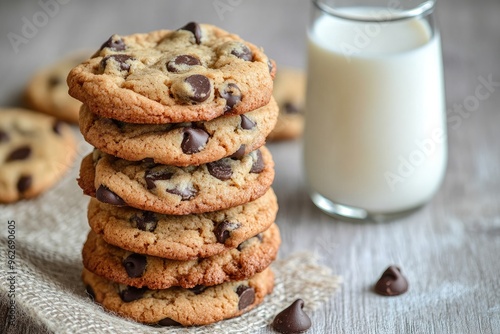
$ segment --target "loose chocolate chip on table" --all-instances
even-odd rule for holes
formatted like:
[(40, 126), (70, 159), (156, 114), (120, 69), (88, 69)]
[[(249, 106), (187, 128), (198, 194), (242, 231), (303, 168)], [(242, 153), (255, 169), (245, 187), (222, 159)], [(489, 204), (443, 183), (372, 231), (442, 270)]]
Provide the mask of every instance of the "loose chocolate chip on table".
[(200, 294), (207, 289), (207, 287), (203, 285), (196, 285), (195, 287), (188, 289), (196, 295), (198, 295)]
[(32, 180), (32, 176), (21, 176), (18, 181), (17, 184), (17, 188), (20, 193), (24, 193), (25, 192), (31, 187), (33, 179)]
[(382, 275), (376, 284), (374, 288), (375, 292), (381, 295), (388, 296), (396, 296), (405, 293), (408, 289), (408, 283), (406, 278), (401, 274), (401, 270), (396, 266), (389, 266), (386, 270)]
[(57, 86), (62, 83), (62, 81), (60, 77), (55, 75), (49, 77), (48, 84), (50, 88), (53, 88)]
[(226, 220), (217, 225), (214, 230), (214, 233), (216, 238), (219, 243), (224, 244), (226, 240), (230, 237), (230, 233), (235, 230), (241, 226), (241, 224), (237, 223), (230, 222)]
[(238, 295), (240, 299), (238, 305), (239, 310), (242, 310), (253, 304), (255, 300), (255, 292), (254, 288), (247, 286), (243, 285), (239, 285), (241, 286), (238, 286), (236, 292)]
[(5, 142), (9, 141), (10, 138), (8, 134), (4, 131), (0, 130), (0, 144), (1, 142)]
[(31, 154), (31, 148), (28, 146), (22, 146), (12, 151), (7, 157), (5, 161), (5, 162), (9, 162), (19, 160), (24, 160), (28, 158)]
[(125, 290), (121, 290), (119, 294), (123, 302), (131, 302), (142, 298), (147, 288), (143, 287), (144, 288), (137, 288), (132, 286), (128, 286)]
[(127, 273), (130, 278), (134, 278), (141, 277), (144, 273), (146, 267), (147, 261), (146, 256), (140, 254), (136, 254), (134, 253), (125, 258), (122, 263)]
[(194, 22), (190, 22), (178, 30), (186, 30), (192, 32), (195, 38), (196, 45), (197, 44), (201, 44), (201, 40), (202, 34), (201, 28), (198, 24)]
[(173, 175), (173, 173), (165, 170), (147, 170), (145, 174), (145, 180), (147, 185), (147, 189), (150, 190), (156, 188), (156, 186), (155, 181), (160, 180), (170, 180)]
[(60, 121), (56, 121), (53, 125), (52, 129), (54, 133), (59, 134), (57, 135), (61, 135), (62, 134), (61, 129), (63, 125), (64, 124)]
[(198, 65), (202, 65), (199, 59), (193, 56), (189, 55), (180, 55), (178, 56), (177, 56), (172, 60), (168, 62), (166, 66), (167, 66), (167, 71), (176, 73), (182, 71), (183, 68), (186, 67)]
[(264, 170), (265, 166), (260, 150), (257, 150), (256, 152), (257, 158), (254, 162), (251, 168), (250, 173), (260, 173)]
[(226, 100), (226, 105), (224, 111), (225, 112), (232, 110), (235, 105), (241, 101), (241, 92), (239, 88), (236, 84), (232, 83), (227, 83), (229, 84), (225, 84), (223, 88), (219, 91), (219, 95), (224, 99)]
[(184, 136), (182, 141), (181, 146), (182, 151), (186, 154), (193, 154), (201, 151), (207, 142), (209, 138), (209, 134), (204, 130), (195, 128), (188, 127), (183, 129), (183, 136)]
[(142, 214), (134, 214), (130, 219), (131, 223), (135, 223), (136, 228), (143, 231), (153, 232), (156, 228), (158, 222), (158, 218), (156, 217), (155, 213), (148, 211), (143, 211)]
[(100, 63), (101, 69), (105, 69), (108, 63), (109, 59), (113, 58), (115, 61), (119, 63), (120, 69), (120, 70), (127, 71), (130, 69), (130, 64), (127, 63), (128, 60), (134, 60), (134, 58), (128, 55), (121, 54), (118, 54), (114, 55), (109, 55), (103, 58)]
[(255, 127), (256, 123), (251, 120), (246, 116), (244, 115), (240, 115), (241, 121), (241, 123), (240, 124), (242, 129), (249, 130)]
[(284, 110), (286, 114), (296, 114), (300, 112), (300, 108), (295, 104), (291, 102), (286, 102), (284, 105)]
[(228, 157), (236, 160), (240, 160), (245, 154), (246, 147), (243, 143), (243, 145), (241, 145), (239, 149), (231, 155)]
[(251, 51), (246, 45), (241, 43), (238, 47), (239, 48), (234, 48), (231, 52), (231, 54), (237, 57), (246, 61), (252, 61), (253, 59), (253, 55)]
[(273, 329), (280, 333), (287, 334), (301, 333), (305, 331), (311, 327), (311, 321), (307, 314), (303, 311), (304, 303), (303, 299), (297, 299), (288, 307), (279, 313), (275, 318), (272, 324)]
[(124, 42), (120, 37), (113, 35), (107, 41), (103, 43), (100, 49), (101, 50), (105, 48), (109, 48), (112, 50), (117, 51), (121, 51), (125, 50), (126, 46)]
[(96, 192), (96, 198), (100, 201), (109, 204), (119, 206), (124, 206), (126, 205), (125, 201), (113, 192), (106, 187), (102, 185), (100, 185)]
[(223, 160), (218, 160), (218, 161), (207, 163), (207, 168), (210, 174), (216, 178), (223, 181), (228, 180), (230, 179), (233, 173), (231, 166), (226, 162)]
[(192, 199), (197, 193), (198, 192), (194, 189), (192, 188), (188, 188), (180, 189), (175, 188), (171, 189), (166, 189), (166, 192), (176, 195), (180, 196), (182, 201), (184, 201)]
[(189, 99), (195, 102), (202, 102), (206, 100), (210, 97), (211, 89), (212, 91), (212, 86), (210, 80), (206, 76), (198, 74), (194, 74), (184, 79), (184, 82), (188, 84), (191, 87), (192, 93), (189, 97)]
[(181, 324), (177, 322), (170, 318), (164, 318), (158, 322), (158, 325), (163, 326), (181, 326)]
[(86, 292), (90, 299), (93, 301), (95, 300), (95, 293), (91, 286), (89, 285), (87, 285), (86, 288)]

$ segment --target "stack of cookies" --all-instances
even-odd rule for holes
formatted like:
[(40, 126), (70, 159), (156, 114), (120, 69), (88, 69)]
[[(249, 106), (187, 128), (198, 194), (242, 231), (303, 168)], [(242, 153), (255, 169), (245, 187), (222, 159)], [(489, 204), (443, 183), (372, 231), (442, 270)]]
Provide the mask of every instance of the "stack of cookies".
[(73, 69), (68, 76), (69, 93), (83, 103), (80, 113), (80, 128), (86, 140), (95, 147), (94, 152), (83, 159), (78, 182), (85, 194), (92, 196), (88, 210), (88, 219), (91, 230), (83, 248), (83, 280), (91, 296), (108, 310), (143, 323), (159, 325), (203, 325), (240, 315), (258, 305), (273, 288), (273, 274), (268, 267), (277, 255), (281, 237), (275, 221), (278, 205), (271, 186), (274, 176), (274, 165), (271, 154), (263, 145), (276, 123), (279, 111), (271, 95), (276, 68), (260, 48), (214, 26), (192, 23), (174, 31), (165, 30), (127, 36), (113, 35), (91, 58)]

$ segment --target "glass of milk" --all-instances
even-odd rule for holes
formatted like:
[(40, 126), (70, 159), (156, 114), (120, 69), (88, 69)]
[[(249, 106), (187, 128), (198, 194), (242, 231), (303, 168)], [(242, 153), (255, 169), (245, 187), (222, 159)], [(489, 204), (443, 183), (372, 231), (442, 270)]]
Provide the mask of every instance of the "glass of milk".
[(383, 221), (402, 216), (422, 206), (430, 200), (439, 188), (445, 173), (447, 158), (447, 143), (444, 89), (440, 37), (433, 20), (434, 1), (403, 0), (367, 1), (313, 0), (313, 15), (308, 32), (308, 73), (304, 146), (304, 161), (308, 191), (314, 204), (328, 214), (356, 220)]

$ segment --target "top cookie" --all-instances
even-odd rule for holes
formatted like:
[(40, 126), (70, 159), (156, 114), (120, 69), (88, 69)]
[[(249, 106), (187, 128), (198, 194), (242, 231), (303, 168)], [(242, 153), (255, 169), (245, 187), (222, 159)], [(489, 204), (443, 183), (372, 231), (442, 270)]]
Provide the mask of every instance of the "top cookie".
[(73, 69), (68, 76), (69, 94), (88, 105), (92, 112), (101, 116), (126, 122), (155, 124), (210, 120), (224, 114), (241, 114), (261, 107), (269, 103), (272, 93), (275, 67), (261, 49), (237, 36), (211, 25), (191, 23), (177, 30), (161, 30), (148, 33), (123, 36), (113, 35), (93, 57)]

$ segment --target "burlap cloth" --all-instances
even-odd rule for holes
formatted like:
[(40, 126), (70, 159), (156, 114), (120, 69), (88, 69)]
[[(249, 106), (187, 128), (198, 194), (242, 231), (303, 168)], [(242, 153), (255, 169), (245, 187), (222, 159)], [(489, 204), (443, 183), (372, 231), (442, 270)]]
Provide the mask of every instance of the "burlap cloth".
[[(339, 278), (331, 274), (328, 268), (318, 265), (315, 257), (307, 253), (296, 254), (276, 261), (272, 266), (276, 275), (275, 289), (271, 295), (267, 296), (263, 304), (250, 312), (238, 318), (222, 321), (214, 325), (181, 329), (177, 328), (160, 328), (148, 327), (116, 316), (105, 311), (99, 306), (91, 302), (87, 296), (80, 278), (82, 268), (81, 257), (81, 249), (89, 229), (86, 219), (86, 209), (88, 201), (76, 183), (79, 161), (90, 149), (85, 143), (79, 143), (77, 161), (70, 171), (55, 187), (36, 199), (9, 205), (0, 205), (2, 225), (0, 248), (0, 295), (4, 303), (11, 288), (9, 280), (15, 277), (15, 308), (27, 314), (36, 322), (45, 325), (49, 330), (58, 333), (138, 333), (146, 331), (150, 333), (252, 333), (261, 328), (269, 325), (276, 314), (297, 298), (302, 298), (305, 302), (305, 311), (310, 314), (333, 296), (339, 285)], [(9, 220), (15, 220), (15, 264), (13, 270), (8, 265), (7, 224)]]

